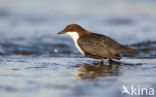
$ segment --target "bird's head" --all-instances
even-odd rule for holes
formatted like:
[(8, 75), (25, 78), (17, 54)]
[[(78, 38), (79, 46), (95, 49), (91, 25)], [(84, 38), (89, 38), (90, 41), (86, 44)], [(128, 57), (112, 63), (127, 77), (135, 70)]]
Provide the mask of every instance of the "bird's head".
[(77, 24), (69, 24), (71, 25), (67, 25), (62, 31), (58, 32), (58, 34), (65, 34), (69, 32), (76, 32), (78, 33), (84, 31), (86, 30), (84, 29), (79, 25)]
[(70, 36), (71, 37), (76, 36), (80, 36), (84, 34), (88, 33), (88, 31), (84, 29), (84, 28), (77, 24), (69, 24), (71, 25), (67, 25), (62, 31), (58, 32), (58, 34), (66, 34)]

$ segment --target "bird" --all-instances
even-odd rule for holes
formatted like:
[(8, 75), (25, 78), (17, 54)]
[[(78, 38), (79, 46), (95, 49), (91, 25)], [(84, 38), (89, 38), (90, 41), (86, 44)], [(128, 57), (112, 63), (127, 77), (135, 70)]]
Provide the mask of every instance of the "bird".
[(108, 59), (110, 63), (113, 59), (115, 59), (119, 60), (120, 58), (119, 54), (124, 53), (135, 54), (135, 55), (139, 54), (139, 51), (133, 49), (126, 46), (122, 45), (116, 41), (111, 38), (107, 36), (102, 34), (98, 34), (93, 32), (91, 32), (85, 29), (79, 25), (77, 24), (70, 24), (66, 26), (62, 31), (58, 32), (58, 34), (65, 34), (71, 37), (76, 47), (81, 54), (87, 57), (96, 59), (100, 59), (102, 64), (105, 61), (103, 60)]

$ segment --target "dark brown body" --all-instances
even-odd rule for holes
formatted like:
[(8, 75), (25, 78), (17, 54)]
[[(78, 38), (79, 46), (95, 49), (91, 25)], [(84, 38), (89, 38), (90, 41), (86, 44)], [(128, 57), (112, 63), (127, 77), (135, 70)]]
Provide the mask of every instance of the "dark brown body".
[(119, 43), (112, 39), (104, 35), (92, 33), (86, 33), (85, 35), (81, 36), (82, 37), (78, 39), (78, 44), (83, 51), (84, 51), (86, 56), (89, 57), (99, 59), (103, 59), (101, 58), (108, 59), (118, 59), (118, 55), (121, 53), (125, 53), (138, 54), (139, 52), (135, 50), (129, 48), (119, 44)]

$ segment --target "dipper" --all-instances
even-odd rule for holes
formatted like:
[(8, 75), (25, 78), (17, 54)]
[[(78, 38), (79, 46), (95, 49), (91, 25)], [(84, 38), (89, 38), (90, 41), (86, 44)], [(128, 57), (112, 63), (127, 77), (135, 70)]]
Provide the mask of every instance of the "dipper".
[(133, 49), (127, 47), (120, 44), (116, 41), (105, 35), (93, 33), (93, 32), (88, 31), (79, 25), (77, 24), (70, 24), (65, 27), (65, 29), (60, 32), (57, 33), (60, 34), (66, 34), (70, 36), (73, 40), (75, 45), (79, 52), (85, 56), (92, 58), (99, 59), (101, 59), (101, 63), (105, 62), (104, 61), (104, 59), (109, 59), (110, 62), (113, 59), (119, 59), (119, 54), (122, 53), (126, 53), (135, 54), (135, 55), (139, 54), (139, 52)]

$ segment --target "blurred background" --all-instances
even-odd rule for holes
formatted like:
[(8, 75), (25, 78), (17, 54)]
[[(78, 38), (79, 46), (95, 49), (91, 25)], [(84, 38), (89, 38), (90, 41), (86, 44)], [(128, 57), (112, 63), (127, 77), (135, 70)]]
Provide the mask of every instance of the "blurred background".
[[(140, 84), (156, 87), (155, 80), (156, 68), (155, 70), (156, 46), (156, 0), (0, 0), (0, 80), (0, 97), (32, 97), (36, 96), (41, 97), (51, 97), (53, 96), (58, 97), (62, 97), (66, 96), (70, 97), (77, 96), (93, 97), (97, 95), (103, 97), (106, 95), (110, 97), (116, 95), (120, 96), (120, 87), (122, 83), (128, 84), (130, 83), (135, 84), (139, 83)], [(91, 76), (91, 80), (97, 77), (101, 77), (100, 80), (91, 82), (82, 80), (75, 80), (73, 73), (78, 71), (78, 67), (76, 70), (73, 66), (80, 63), (92, 63), (92, 60), (82, 56), (76, 49), (70, 38), (64, 35), (57, 35), (57, 32), (61, 31), (65, 26), (74, 23), (75, 23), (80, 25), (86, 29), (93, 32), (107, 35), (121, 43), (129, 46), (140, 51), (140, 55), (134, 56), (126, 55), (124, 58), (128, 64), (133, 63), (129, 68), (129, 65), (123, 66), (123, 64), (119, 64), (111, 69), (111, 72), (101, 72), (95, 75)], [(89, 76), (84, 74), (86, 80)], [(89, 67), (85, 65), (83, 68)], [(127, 74), (125, 70), (129, 70)], [(145, 81), (144, 77), (148, 77)], [(134, 60), (128, 60), (132, 58)], [(139, 68), (135, 68), (138, 66), (139, 64)], [(95, 72), (99, 68), (96, 68)], [(88, 70), (84, 71), (88, 73)], [(81, 74), (81, 79), (83, 74)]]
[[(65, 1), (59, 0), (0, 0), (0, 43), (16, 45), (21, 46), (19, 47), (25, 46), (29, 48), (30, 45), (34, 46), (40, 46), (37, 48), (44, 48), (44, 49), (48, 48), (48, 53), (53, 50), (59, 48), (53, 48), (56, 47), (55, 43), (61, 43), (66, 44), (62, 42), (62, 37), (68, 40), (71, 40), (65, 36), (58, 36), (56, 33), (61, 30), (67, 25), (73, 23), (79, 24), (90, 31), (107, 35), (120, 42), (124, 44), (129, 44), (141, 42), (146, 41), (151, 41), (155, 40), (156, 32), (156, 12), (154, 11), (156, 8), (156, 0), (117, 0), (87, 0), (69, 0)], [(5, 49), (0, 44), (0, 54), (8, 54), (10, 50), (5, 52), (6, 48)], [(13, 48), (7, 48), (8, 49), (18, 49), (17, 46), (13, 47), (10, 45), (8, 46)], [(23, 47), (24, 51), (29, 51), (34, 52)], [(50, 47), (49, 48), (41, 45), (46, 45), (47, 43)], [(68, 52), (73, 52), (72, 50), (68, 50)], [(39, 50), (38, 53), (42, 53)], [(69, 42), (65, 43), (68, 44)]]
[[(156, 32), (156, 12), (154, 11), (156, 8), (156, 1), (154, 0), (116, 0), (86, 0), (69, 0), (65, 1), (59, 0), (0, 0), (0, 43), (8, 44), (8, 42), (19, 46), (27, 46), (34, 45), (39, 46), (38, 43), (44, 43), (38, 48), (44, 48), (43, 44), (49, 44), (53, 48), (48, 51), (55, 49), (53, 44), (62, 42), (62, 37), (68, 40), (71, 40), (65, 36), (57, 36), (57, 32), (63, 29), (67, 25), (73, 23), (79, 24), (90, 31), (107, 35), (120, 42), (124, 44), (129, 44), (141, 42), (146, 41), (151, 41), (155, 40)], [(0, 54), (6, 54), (5, 50), (0, 45)], [(68, 50), (68, 52), (72, 52), (72, 50)], [(23, 48), (24, 50), (28, 51), (27, 49)], [(13, 49), (14, 47), (7, 49)], [(53, 40), (58, 39), (55, 41)], [(41, 51), (38, 52), (41, 53)]]

